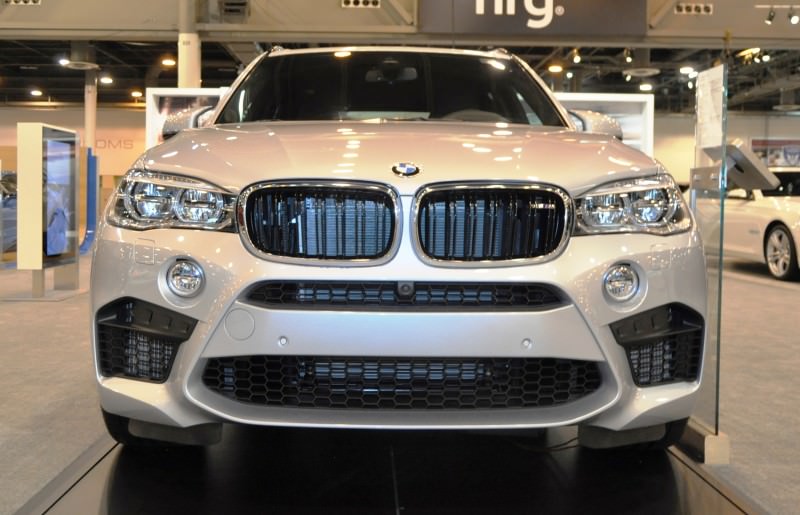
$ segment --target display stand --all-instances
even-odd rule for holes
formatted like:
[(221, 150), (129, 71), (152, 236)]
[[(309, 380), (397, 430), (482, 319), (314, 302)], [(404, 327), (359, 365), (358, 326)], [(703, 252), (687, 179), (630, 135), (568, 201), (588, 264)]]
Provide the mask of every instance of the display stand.
[[(40, 299), (46, 296), (46, 269), (53, 268), (54, 290), (76, 291), (79, 287), (79, 273), (77, 235), (77, 153), (78, 137), (75, 131), (38, 123), (19, 123), (17, 127), (18, 146), (17, 235), (17, 270), (31, 270), (32, 278), (30, 298)], [(65, 295), (55, 295), (60, 299)]]

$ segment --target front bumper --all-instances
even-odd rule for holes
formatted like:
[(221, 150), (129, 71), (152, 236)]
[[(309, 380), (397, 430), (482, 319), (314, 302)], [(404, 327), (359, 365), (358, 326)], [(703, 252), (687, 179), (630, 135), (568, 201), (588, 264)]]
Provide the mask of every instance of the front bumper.
[[(547, 427), (582, 423), (618, 430), (649, 426), (689, 416), (700, 379), (653, 386), (636, 386), (625, 350), (610, 329), (612, 324), (645, 311), (677, 303), (705, 316), (705, 261), (696, 231), (665, 237), (638, 234), (573, 237), (563, 254), (549, 263), (507, 268), (435, 268), (421, 262), (410, 247), (401, 246), (392, 261), (376, 267), (315, 267), (265, 261), (247, 253), (236, 234), (173, 230), (137, 232), (105, 226), (101, 230), (93, 265), (92, 298), (95, 313), (122, 298), (138, 299), (196, 321), (190, 336), (177, 347), (170, 374), (162, 384), (106, 375), (96, 363), (102, 408), (110, 412), (148, 422), (183, 427), (212, 422), (229, 421), (263, 425), (388, 428), (510, 428)], [(304, 356), (422, 358), (491, 358), (580, 360), (595, 363), (602, 377), (601, 386), (587, 395), (560, 405), (498, 409), (335, 409), (271, 406), (240, 402), (210, 390), (202, 380), (207, 360), (237, 356)], [(549, 285), (563, 294), (565, 302), (557, 308), (527, 311), (440, 311), (287, 309), (258, 306), (244, 299), (250, 286), (263, 281), (288, 279), (299, 281), (356, 281), (523, 282)], [(193, 259), (204, 268), (207, 282), (201, 294), (189, 300), (176, 297), (165, 284), (166, 269), (178, 259)], [(642, 281), (638, 295), (624, 303), (611, 303), (602, 292), (602, 277), (610, 266), (623, 262), (633, 265)], [(96, 349), (98, 324), (92, 324)]]

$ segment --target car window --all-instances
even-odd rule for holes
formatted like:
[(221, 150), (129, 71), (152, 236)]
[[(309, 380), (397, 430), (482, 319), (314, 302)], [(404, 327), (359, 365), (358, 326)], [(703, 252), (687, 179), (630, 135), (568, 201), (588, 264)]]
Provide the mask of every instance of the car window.
[(512, 60), (498, 60), (485, 57), (413, 52), (366, 52), (311, 53), (269, 57), (264, 58), (231, 96), (218, 118), (218, 123), (237, 123), (262, 120), (362, 120), (366, 119), (419, 120), (437, 119), (470, 122), (508, 122), (532, 125), (564, 126), (564, 122), (549, 97), (518, 63)]
[(763, 196), (790, 196), (795, 197), (800, 196), (800, 172), (775, 172), (775, 174), (781, 182), (777, 188), (769, 190), (762, 190)]

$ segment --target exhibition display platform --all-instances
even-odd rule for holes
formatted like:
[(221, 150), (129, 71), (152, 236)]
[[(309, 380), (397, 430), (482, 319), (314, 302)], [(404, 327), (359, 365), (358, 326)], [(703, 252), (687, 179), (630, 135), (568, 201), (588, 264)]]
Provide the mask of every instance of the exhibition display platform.
[(368, 513), (372, 514), (459, 513), (630, 513), (667, 514), (690, 513), (721, 514), (758, 513), (745, 497), (711, 478), (679, 450), (672, 448), (667, 451), (588, 450), (575, 447), (575, 429), (552, 430), (538, 437), (507, 433), (364, 431), (226, 426), (222, 443), (210, 447), (126, 448), (104, 437), (21, 509), (20, 513), (74, 514), (79, 513), (149, 514), (204, 513)]

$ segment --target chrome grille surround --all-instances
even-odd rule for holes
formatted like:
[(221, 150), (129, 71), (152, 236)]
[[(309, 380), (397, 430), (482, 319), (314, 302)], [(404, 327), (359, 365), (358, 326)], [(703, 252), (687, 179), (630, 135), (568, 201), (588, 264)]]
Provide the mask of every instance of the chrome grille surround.
[[(306, 181), (273, 181), (257, 183), (246, 188), (239, 196), (236, 208), (238, 229), (242, 242), (251, 253), (263, 259), (280, 262), (324, 266), (336, 265), (343, 266), (377, 266), (389, 261), (396, 253), (402, 232), (402, 222), (400, 198), (397, 192), (385, 184), (362, 181), (343, 181), (310, 180)], [(347, 197), (348, 192), (355, 195), (361, 194), (371, 195), (377, 198), (383, 196), (391, 206), (390, 212), (392, 219), (389, 224), (390, 235), (384, 249), (374, 256), (364, 256), (337, 258), (308, 256), (310, 257), (285, 255), (264, 250), (254, 243), (248, 225), (250, 218), (253, 214), (249, 202), (252, 195), (267, 190), (279, 190), (306, 192), (331, 190), (331, 197), (335, 194)]]
[[(430, 184), (419, 190), (415, 198), (411, 222), (414, 248), (421, 260), (433, 266), (446, 267), (497, 267), (520, 266), (547, 262), (556, 258), (563, 252), (567, 245), (574, 225), (574, 203), (566, 191), (554, 185), (519, 181), (471, 181), (469, 182), (454, 182)], [(558, 243), (548, 252), (537, 256), (488, 259), (440, 259), (427, 253), (424, 246), (419, 225), (421, 218), (420, 211), (426, 196), (447, 191), (457, 193), (484, 192), (488, 190), (514, 190), (531, 194), (540, 193), (561, 201), (564, 210), (558, 220), (561, 226), (558, 232)]]

